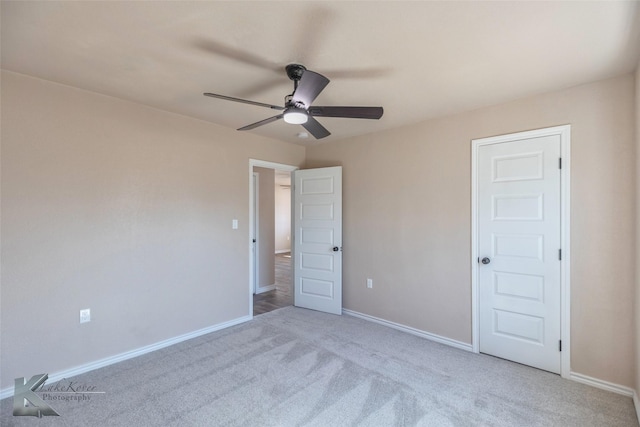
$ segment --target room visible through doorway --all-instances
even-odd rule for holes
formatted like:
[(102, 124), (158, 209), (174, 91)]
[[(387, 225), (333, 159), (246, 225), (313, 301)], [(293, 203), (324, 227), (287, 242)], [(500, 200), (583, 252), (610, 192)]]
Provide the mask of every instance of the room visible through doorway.
[(251, 181), (250, 221), (251, 225), (250, 235), (251, 249), (250, 266), (252, 315), (258, 315), (293, 304), (291, 253), (291, 172), (295, 167), (253, 160), (250, 163)]
[(293, 295), (291, 283), (291, 259), (290, 252), (275, 255), (275, 289), (259, 294), (254, 294), (253, 299), (254, 303), (253, 308), (253, 312), (254, 316), (262, 314), (281, 308), (288, 306), (293, 305)]

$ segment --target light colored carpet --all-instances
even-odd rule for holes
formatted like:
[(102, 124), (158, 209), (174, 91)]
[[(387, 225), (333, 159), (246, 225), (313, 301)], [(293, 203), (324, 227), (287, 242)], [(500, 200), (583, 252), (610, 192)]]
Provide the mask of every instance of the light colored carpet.
[(638, 426), (632, 399), (559, 378), (555, 375), (488, 356), (472, 354), (349, 316), (332, 316), (291, 306), (256, 317), (253, 321), (194, 339), (130, 360), (74, 377), (74, 381), (95, 386), (106, 394), (93, 396), (89, 402), (52, 402), (60, 417), (12, 417), (12, 397), (0, 403), (0, 425), (13, 426), (352, 426)]

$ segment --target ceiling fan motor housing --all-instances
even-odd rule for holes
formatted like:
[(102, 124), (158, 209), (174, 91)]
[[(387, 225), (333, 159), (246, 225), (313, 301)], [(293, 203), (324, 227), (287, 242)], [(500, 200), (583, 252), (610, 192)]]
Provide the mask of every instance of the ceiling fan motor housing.
[(306, 69), (307, 68), (302, 65), (298, 64), (290, 64), (285, 67), (285, 69), (288, 77), (295, 82), (299, 81), (306, 70)]

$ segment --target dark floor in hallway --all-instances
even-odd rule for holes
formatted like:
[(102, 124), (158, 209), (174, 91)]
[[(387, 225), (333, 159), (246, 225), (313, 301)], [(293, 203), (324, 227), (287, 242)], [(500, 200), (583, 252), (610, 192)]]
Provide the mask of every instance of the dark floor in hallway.
[(293, 296), (291, 280), (291, 258), (289, 253), (275, 255), (275, 280), (276, 289), (268, 292), (253, 295), (254, 305), (253, 314), (254, 316), (269, 312), (287, 306), (293, 305)]

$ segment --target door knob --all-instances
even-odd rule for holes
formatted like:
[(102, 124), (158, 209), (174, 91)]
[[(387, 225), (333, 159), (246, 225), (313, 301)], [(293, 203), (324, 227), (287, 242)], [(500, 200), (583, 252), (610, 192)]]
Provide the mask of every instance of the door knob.
[(485, 257), (481, 260), (482, 264), (486, 264), (485, 265), (490, 263), (491, 262), (490, 258), (486, 257)]
[(335, 246), (331, 249), (335, 252), (339, 251), (339, 247)]

